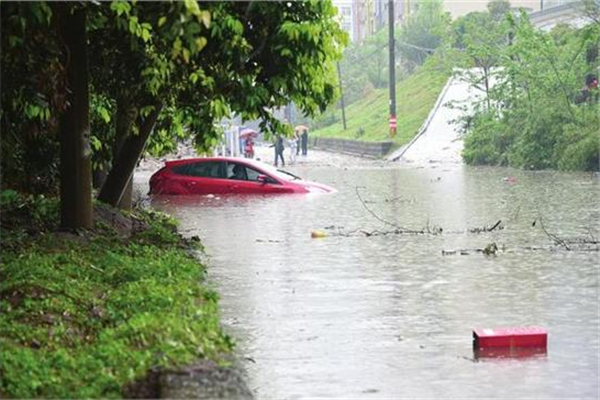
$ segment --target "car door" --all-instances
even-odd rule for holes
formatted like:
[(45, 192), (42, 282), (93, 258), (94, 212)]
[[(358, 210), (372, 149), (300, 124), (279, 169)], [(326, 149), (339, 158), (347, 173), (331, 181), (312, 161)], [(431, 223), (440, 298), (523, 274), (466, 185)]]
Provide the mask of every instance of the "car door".
[(202, 195), (211, 194), (220, 194), (228, 192), (228, 180), (224, 178), (224, 170), (225, 166), (223, 162), (217, 161), (200, 161), (188, 165), (187, 169), (182, 170), (182, 173), (186, 174), (185, 179), (182, 180), (182, 184), (186, 189), (189, 194), (198, 194)]
[[(290, 189), (281, 184), (275, 179), (264, 172), (244, 164), (232, 162), (227, 162), (227, 175), (231, 183), (231, 193), (251, 194), (288, 193)], [(266, 176), (267, 180), (263, 182), (258, 179), (259, 176)]]

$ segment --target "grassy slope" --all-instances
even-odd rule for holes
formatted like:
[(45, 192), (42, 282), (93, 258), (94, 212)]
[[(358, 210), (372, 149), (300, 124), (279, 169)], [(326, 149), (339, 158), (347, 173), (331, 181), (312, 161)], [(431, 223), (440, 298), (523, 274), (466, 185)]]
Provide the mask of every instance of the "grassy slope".
[[(397, 95), (397, 134), (394, 140), (398, 146), (411, 140), (428, 115), (450, 75), (449, 71), (442, 68), (433, 59), (409, 77), (397, 83), (396, 89)], [(352, 104), (346, 108), (347, 130), (343, 131), (341, 122), (313, 131), (311, 135), (323, 137), (330, 137), (371, 141), (380, 141), (389, 140), (388, 118), (389, 114), (389, 89), (376, 89), (363, 99)], [(341, 120), (341, 110), (336, 110), (336, 119)], [(364, 135), (358, 135), (357, 133), (360, 128), (364, 129)]]
[[(170, 367), (189, 363), (197, 359), (219, 360), (221, 355), (231, 352), (233, 343), (221, 330), (218, 313), (217, 294), (202, 285), (206, 269), (187, 253), (188, 246), (173, 229), (172, 221), (153, 213), (143, 213), (132, 216), (146, 226), (129, 238), (119, 235), (112, 226), (97, 221), (94, 230), (75, 234), (56, 233), (58, 202), (50, 200), (29, 200), (17, 197), (9, 202), (2, 201), (2, 258), (0, 265), (0, 398), (118, 398), (126, 395), (127, 386), (155, 367)], [(11, 220), (11, 213), (21, 215)]]

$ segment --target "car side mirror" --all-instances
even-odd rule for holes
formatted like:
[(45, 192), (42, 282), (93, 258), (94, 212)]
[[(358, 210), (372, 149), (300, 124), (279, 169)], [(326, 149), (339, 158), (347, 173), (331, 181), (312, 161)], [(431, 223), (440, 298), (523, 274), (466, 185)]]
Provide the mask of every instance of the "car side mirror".
[(263, 185), (267, 183), (268, 181), (268, 177), (265, 175), (260, 174), (257, 178), (257, 181), (263, 184)]

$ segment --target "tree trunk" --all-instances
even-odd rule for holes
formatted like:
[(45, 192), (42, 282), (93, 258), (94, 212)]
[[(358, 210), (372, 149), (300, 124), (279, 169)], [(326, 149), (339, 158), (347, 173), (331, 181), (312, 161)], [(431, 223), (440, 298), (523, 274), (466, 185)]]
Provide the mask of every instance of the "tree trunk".
[(104, 169), (96, 168), (94, 168), (92, 174), (92, 184), (93, 188), (98, 189), (100, 189), (103, 185), (106, 179), (107, 173)]
[(106, 181), (98, 197), (100, 201), (104, 202), (116, 207), (120, 201), (137, 163), (143, 151), (146, 142), (153, 129), (162, 108), (162, 105), (155, 105), (155, 109), (146, 117), (141, 125), (138, 135), (129, 135), (123, 144), (122, 148), (114, 162)]
[[(137, 116), (137, 109), (126, 96), (121, 95), (117, 99), (116, 124), (116, 133), (113, 151), (113, 162), (115, 162), (125, 142), (126, 138), (130, 135), (131, 127)], [(129, 180), (118, 204), (118, 208), (125, 210), (131, 210), (132, 206), (133, 180), (133, 171), (131, 177)]]
[(130, 178), (124, 189), (122, 197), (117, 206), (119, 209), (129, 211), (132, 209), (133, 201), (133, 184), (134, 172), (133, 170)]
[(487, 110), (491, 110), (490, 96), (489, 92), (490, 88), (489, 86), (490, 80), (489, 72), (490, 70), (486, 67), (483, 68), (486, 98)]
[(59, 34), (66, 46), (67, 107), (61, 118), (60, 125), (60, 195), (61, 227), (65, 229), (92, 228), (91, 150), (89, 140), (89, 99), (88, 74), (86, 48), (86, 17), (84, 8), (75, 8), (65, 3), (59, 3), (54, 7), (57, 12)]

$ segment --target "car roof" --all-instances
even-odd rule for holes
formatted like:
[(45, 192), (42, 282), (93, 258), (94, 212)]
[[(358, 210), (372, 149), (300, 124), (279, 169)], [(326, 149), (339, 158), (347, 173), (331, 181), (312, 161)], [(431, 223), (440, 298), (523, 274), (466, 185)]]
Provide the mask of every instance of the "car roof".
[(200, 157), (198, 158), (191, 158), (166, 161), (164, 165), (171, 166), (199, 162), (232, 162), (244, 164), (260, 168), (263, 164), (251, 159), (242, 158), (234, 157)]

